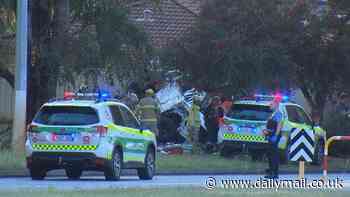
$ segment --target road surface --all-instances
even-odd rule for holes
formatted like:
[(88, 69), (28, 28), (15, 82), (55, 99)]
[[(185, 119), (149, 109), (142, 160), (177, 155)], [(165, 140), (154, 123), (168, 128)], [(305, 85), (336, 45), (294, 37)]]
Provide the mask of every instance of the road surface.
[[(163, 175), (154, 177), (154, 179), (146, 181), (140, 180), (135, 176), (124, 176), (118, 181), (105, 181), (103, 176), (83, 176), (81, 180), (73, 181), (69, 180), (65, 177), (49, 177), (42, 181), (33, 181), (28, 177), (0, 178), (0, 191), (8, 190), (31, 189), (45, 190), (49, 189), (68, 190), (81, 190), (126, 188), (150, 188), (173, 187), (208, 187), (208, 184), (217, 188), (222, 188), (222, 184), (220, 187), (220, 181), (228, 179), (233, 180), (251, 180), (255, 182), (259, 180), (264, 180), (261, 175), (236, 175), (231, 175), (173, 175), (167, 176)], [(333, 180), (337, 179), (341, 181), (342, 185), (344, 186), (343, 190), (350, 191), (350, 174), (330, 174), (329, 180)], [(319, 180), (322, 174), (309, 174), (304, 177), (308, 180)], [(298, 178), (296, 175), (281, 175), (279, 180), (294, 180)], [(213, 184), (213, 179), (217, 182)]]

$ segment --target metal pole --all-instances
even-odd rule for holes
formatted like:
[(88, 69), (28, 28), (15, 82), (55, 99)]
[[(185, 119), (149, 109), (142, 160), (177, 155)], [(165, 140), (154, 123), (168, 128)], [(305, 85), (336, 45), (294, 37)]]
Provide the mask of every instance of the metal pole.
[(13, 150), (18, 152), (24, 150), (25, 126), (26, 118), (26, 108), (27, 86), (27, 64), (28, 32), (28, 0), (17, 0), (17, 18), (16, 41), (16, 56), (15, 91), (15, 105), (14, 114), (13, 129), (12, 146)]
[(332, 142), (333, 143), (335, 141), (339, 141), (343, 140), (346, 141), (350, 141), (350, 136), (334, 136), (330, 138), (326, 141), (325, 145), (324, 154), (323, 171), (323, 179), (325, 180), (327, 179), (328, 171), (328, 160), (329, 148)]

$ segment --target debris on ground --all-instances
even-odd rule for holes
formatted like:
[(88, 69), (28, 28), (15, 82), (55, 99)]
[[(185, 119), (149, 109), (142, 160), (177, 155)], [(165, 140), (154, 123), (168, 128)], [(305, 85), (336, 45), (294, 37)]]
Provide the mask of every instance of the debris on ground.
[(158, 145), (157, 151), (161, 153), (161, 154), (170, 155), (180, 155), (184, 153), (188, 153), (191, 152), (192, 148), (192, 145), (188, 144), (180, 144), (168, 143), (164, 145)]

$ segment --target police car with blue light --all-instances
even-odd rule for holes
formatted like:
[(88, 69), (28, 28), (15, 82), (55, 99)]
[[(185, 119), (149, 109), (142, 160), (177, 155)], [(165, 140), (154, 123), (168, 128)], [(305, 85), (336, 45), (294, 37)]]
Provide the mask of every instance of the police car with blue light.
[(266, 153), (268, 142), (263, 132), (266, 128), (267, 121), (271, 116), (273, 112), (270, 106), (272, 100), (277, 97), (280, 97), (282, 101), (279, 105), (279, 111), (282, 113), (281, 130), (278, 136), (279, 138), (278, 145), (281, 155), (280, 153), (281, 162), (286, 163), (289, 157), (289, 149), (290, 145), (289, 141), (291, 131), (296, 128), (306, 130), (306, 131), (311, 130), (315, 133), (315, 151), (313, 161), (314, 164), (320, 164), (323, 157), (324, 144), (326, 137), (326, 131), (319, 126), (314, 124), (310, 117), (301, 106), (289, 100), (289, 97), (281, 94), (274, 95), (257, 95), (239, 100), (233, 103), (232, 110), (223, 117), (224, 123), (220, 125), (218, 136), (218, 142), (220, 146), (220, 152), (222, 156), (230, 156), (236, 153), (248, 152), (251, 156), (253, 160), (261, 160)]
[(119, 180), (122, 169), (136, 169), (140, 179), (152, 179), (155, 173), (156, 143), (156, 137), (150, 130), (143, 128), (133, 113), (127, 106), (120, 102), (111, 98), (108, 93), (104, 92), (94, 93), (79, 93), (65, 92), (63, 99), (54, 99), (44, 104), (40, 109), (29, 126), (28, 125), (26, 144), (25, 143), (27, 165), (32, 179), (37, 180), (44, 179), (48, 171), (58, 169), (64, 169), (69, 179), (79, 179), (84, 170), (91, 170), (104, 172), (106, 180)]

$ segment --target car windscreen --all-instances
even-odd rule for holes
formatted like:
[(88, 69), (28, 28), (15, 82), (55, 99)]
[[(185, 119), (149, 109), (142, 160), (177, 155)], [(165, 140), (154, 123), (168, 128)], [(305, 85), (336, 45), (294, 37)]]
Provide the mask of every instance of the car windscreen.
[(226, 116), (233, 119), (251, 120), (254, 121), (265, 121), (271, 116), (272, 112), (272, 111), (269, 106), (258, 105), (238, 104), (234, 104), (231, 109), (231, 110)]
[(34, 120), (34, 122), (47, 125), (86, 125), (95, 124), (99, 122), (98, 114), (97, 113), (93, 108), (89, 107), (83, 107), (63, 106), (44, 106), (39, 112), (36, 116)]

